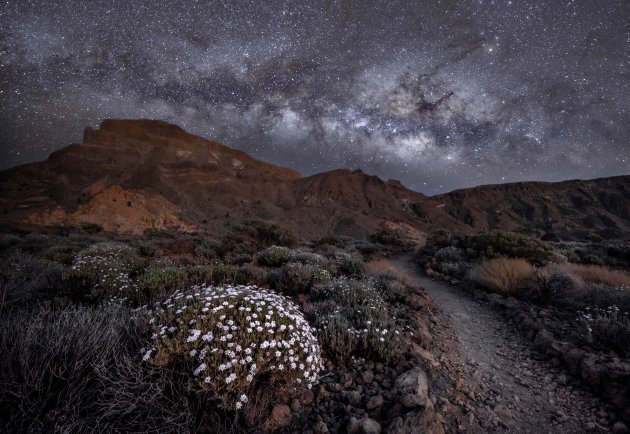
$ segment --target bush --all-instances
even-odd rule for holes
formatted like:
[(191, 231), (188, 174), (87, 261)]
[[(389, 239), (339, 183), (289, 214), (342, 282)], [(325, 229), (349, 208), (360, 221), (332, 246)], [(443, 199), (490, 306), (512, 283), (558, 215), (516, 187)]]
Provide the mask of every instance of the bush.
[(436, 251), (435, 254), (436, 259), (441, 262), (449, 262), (456, 263), (460, 261), (462, 257), (462, 250), (454, 246), (446, 246)]
[(201, 391), (210, 395), (225, 409), (239, 409), (248, 403), (248, 397), (257, 384), (270, 384), (279, 389), (292, 390), (315, 383), (321, 366), (319, 345), (311, 329), (296, 306), (286, 298), (260, 288), (240, 286), (226, 287), (197, 287), (185, 292), (178, 292), (164, 302), (154, 318), (154, 346), (144, 353), (144, 359), (157, 367), (178, 366), (184, 361)]
[(372, 279), (355, 280), (346, 278), (338, 278), (328, 284), (316, 287), (316, 294), (328, 303), (333, 302), (337, 305), (336, 309), (319, 309), (316, 315), (316, 319), (323, 344), (331, 356), (339, 358), (335, 361), (343, 364), (348, 352), (354, 352), (358, 355), (388, 362), (401, 360), (408, 346), (401, 329), (394, 318), (390, 317), (387, 304)]
[(17, 251), (4, 260), (0, 262), (0, 311), (24, 307), (44, 297), (50, 297), (60, 293), (63, 283), (63, 267), (57, 263), (43, 259), (39, 259), (27, 254)]
[(383, 245), (391, 246), (397, 249), (401, 249), (405, 250), (413, 247), (413, 242), (407, 239), (403, 239), (403, 238), (399, 232), (387, 227), (380, 227), (375, 234), (370, 235), (370, 241)]
[(141, 369), (139, 352), (144, 330), (129, 310), (114, 306), (98, 309), (82, 307), (53, 311), (42, 309), (5, 316), (1, 319), (0, 334), (0, 400), (0, 430), (4, 432), (146, 432), (151, 429), (157, 432), (186, 432), (185, 426), (194, 420), (186, 398), (186, 391), (166, 376)]
[(246, 222), (242, 225), (235, 226), (231, 232), (222, 240), (222, 249), (225, 251), (230, 251), (234, 253), (243, 253), (254, 254), (260, 247), (277, 246), (294, 247), (297, 243), (297, 237), (289, 230), (275, 223), (258, 220), (252, 220)]
[(351, 254), (347, 252), (335, 252), (333, 258), (338, 272), (346, 276), (359, 276), (365, 273), (365, 264), (359, 256)]
[(519, 289), (522, 289), (533, 271), (533, 267), (525, 259), (510, 258), (499, 258), (488, 261), (476, 266), (470, 273), (470, 279), (483, 286), (493, 291), (509, 295), (515, 295)]
[(439, 262), (437, 265), (437, 269), (440, 273), (451, 276), (457, 276), (457, 277), (461, 276), (464, 272), (460, 264), (451, 262)]
[(606, 351), (612, 350), (622, 357), (630, 357), (630, 318), (628, 312), (622, 312), (617, 306), (612, 306), (605, 310), (601, 309), (595, 309), (590, 313), (582, 314), (581, 321), (586, 329), (589, 341), (596, 346)]
[(213, 260), (219, 258), (220, 247), (215, 245), (209, 244), (203, 244), (195, 248), (195, 255), (199, 258), (201, 258), (207, 261)]
[(271, 267), (278, 267), (288, 262), (292, 259), (294, 252), (290, 249), (286, 247), (276, 246), (271, 246), (261, 251), (256, 254), (256, 262), (260, 265)]
[(524, 291), (525, 297), (539, 304), (563, 304), (576, 288), (576, 283), (571, 275), (553, 266), (551, 269), (534, 269), (530, 277), (530, 283)]
[(324, 349), (331, 359), (344, 364), (357, 349), (359, 341), (359, 334), (344, 315), (336, 313), (327, 315), (319, 314), (317, 322), (318, 334), (320, 340), (324, 346)]
[(601, 284), (587, 284), (579, 286), (569, 294), (569, 301), (575, 304), (577, 307), (582, 308), (586, 306), (591, 307), (596, 307), (605, 309), (611, 306), (618, 306), (622, 311), (630, 312), (630, 290), (618, 287), (613, 287)]
[(392, 302), (400, 302), (404, 301), (409, 292), (409, 288), (394, 275), (389, 273), (372, 273), (367, 277), (372, 280), (375, 288), (384, 298), (386, 300)]
[(181, 289), (187, 286), (189, 280), (187, 270), (181, 266), (172, 265), (168, 266), (151, 266), (146, 269), (139, 280), (139, 286), (143, 293), (148, 296), (152, 294), (158, 294), (162, 293), (166, 290)]
[(331, 278), (330, 274), (325, 270), (313, 266), (296, 263), (284, 264), (280, 269), (275, 270), (268, 275), (268, 282), (271, 287), (287, 295), (295, 295), (308, 292), (315, 284), (327, 283)]
[(85, 297), (98, 299), (103, 298), (128, 300), (134, 302), (138, 300), (139, 293), (137, 286), (130, 276), (141, 268), (141, 261), (133, 249), (123, 243), (111, 242), (102, 242), (93, 245), (79, 252), (73, 261), (70, 271), (65, 277), (68, 286), (73, 294), (79, 297)]
[(581, 282), (586, 283), (604, 284), (613, 287), (630, 288), (630, 274), (622, 271), (611, 269), (607, 267), (596, 265), (588, 265), (567, 263), (565, 264), (558, 265), (558, 268), (574, 276)]

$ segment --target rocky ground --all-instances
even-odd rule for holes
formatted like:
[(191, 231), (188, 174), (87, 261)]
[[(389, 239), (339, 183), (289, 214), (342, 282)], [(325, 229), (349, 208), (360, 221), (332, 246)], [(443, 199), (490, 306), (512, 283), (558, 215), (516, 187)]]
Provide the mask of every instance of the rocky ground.
[[(436, 396), (436, 411), (446, 420), (453, 414), (466, 415), (468, 423), (460, 423), (456, 430), (471, 432), (548, 433), (628, 432), (627, 427), (616, 419), (610, 408), (584, 388), (551, 359), (538, 351), (510, 324), (486, 303), (478, 300), (442, 282), (432, 280), (419, 274), (406, 256), (393, 262), (394, 267), (414, 285), (424, 287), (439, 308), (435, 313), (441, 326), (431, 329), (435, 343), (434, 355), (454, 382), (456, 402), (451, 402), (447, 396)], [(443, 384), (443, 392), (449, 392), (449, 384)]]

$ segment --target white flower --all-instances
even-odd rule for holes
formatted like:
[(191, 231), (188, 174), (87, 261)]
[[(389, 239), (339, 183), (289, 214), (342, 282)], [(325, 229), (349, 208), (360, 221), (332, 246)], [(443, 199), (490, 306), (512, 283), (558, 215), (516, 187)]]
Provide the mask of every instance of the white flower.
[(153, 349), (150, 349), (145, 353), (143, 357), (143, 361), (145, 361), (145, 362), (149, 360), (151, 356)]
[(194, 342), (198, 339), (201, 334), (201, 331), (197, 329), (191, 329), (193, 330), (189, 330), (190, 334), (191, 335), (187, 338), (187, 342)]
[(194, 376), (198, 376), (202, 371), (206, 370), (207, 366), (205, 363), (203, 363), (197, 367), (193, 373)]
[(232, 372), (225, 380), (225, 382), (228, 384), (232, 382), (237, 379), (237, 376), (233, 373)]

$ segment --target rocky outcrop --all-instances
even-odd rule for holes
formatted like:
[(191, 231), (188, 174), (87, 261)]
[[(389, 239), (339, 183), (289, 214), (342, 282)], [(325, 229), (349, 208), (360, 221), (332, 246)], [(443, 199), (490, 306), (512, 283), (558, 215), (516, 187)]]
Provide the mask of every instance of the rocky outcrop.
[[(0, 224), (18, 226), (76, 225), (83, 222), (98, 222), (109, 230), (121, 233), (138, 233), (151, 228), (208, 231), (221, 235), (235, 225), (254, 218), (277, 221), (305, 238), (318, 238), (330, 235), (346, 235), (358, 238), (368, 237), (381, 229), (393, 230), (412, 242), (422, 242), (426, 233), (440, 229), (455, 232), (471, 233), (493, 229), (525, 231), (546, 237), (571, 236), (596, 233), (606, 237), (614, 237), (630, 230), (630, 176), (587, 181), (573, 181), (555, 184), (524, 183), (479, 187), (431, 197), (407, 189), (397, 180), (386, 181), (358, 170), (341, 169), (305, 177), (292, 170), (257, 160), (243, 152), (188, 133), (179, 127), (161, 121), (139, 120), (104, 120), (98, 129), (86, 128), (82, 144), (74, 144), (53, 153), (46, 161), (17, 167), (0, 173)], [(130, 211), (109, 198), (113, 195), (130, 197), (144, 205)]]

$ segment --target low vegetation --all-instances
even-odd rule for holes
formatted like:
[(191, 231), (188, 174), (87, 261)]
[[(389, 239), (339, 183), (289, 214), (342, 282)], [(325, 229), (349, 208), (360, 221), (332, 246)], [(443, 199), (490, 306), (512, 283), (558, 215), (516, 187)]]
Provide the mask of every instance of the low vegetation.
[(551, 306), (572, 311), (590, 309), (590, 313), (579, 321), (589, 318), (589, 324), (583, 328), (585, 338), (604, 350), (612, 350), (620, 354), (627, 354), (627, 320), (630, 309), (630, 278), (628, 258), (630, 249), (626, 243), (601, 240), (597, 243), (593, 240), (587, 242), (545, 241), (522, 235), (503, 232), (493, 232), (488, 234), (457, 236), (449, 234), (439, 234), (428, 242), (426, 248), (418, 252), (417, 259), (429, 273), (436, 273), (450, 279), (470, 281), (490, 291), (511, 296), (543, 306)]
[[(411, 290), (380, 258), (389, 251), (380, 244), (341, 238), (333, 244), (296, 247), (290, 232), (273, 224), (256, 221), (246, 229), (239, 227), (221, 241), (201, 236), (152, 231), (141, 237), (119, 238), (90, 227), (77, 234), (3, 234), (0, 244), (5, 260), (0, 263), (0, 350), (3, 354), (0, 377), (0, 430), (19, 432), (41, 432), (52, 426), (63, 432), (176, 432), (217, 431), (249, 432), (269, 421), (278, 396), (296, 397), (317, 383), (324, 361), (328, 370), (342, 370), (355, 359), (394, 365), (406, 357), (412, 336), (406, 319), (399, 314)], [(364, 258), (376, 258), (367, 265)]]
[(471, 270), (470, 275), (470, 279), (487, 288), (504, 294), (513, 295), (520, 289), (529, 278), (532, 273), (533, 269), (532, 265), (527, 261), (523, 259), (511, 258), (498, 258), (481, 263)]

